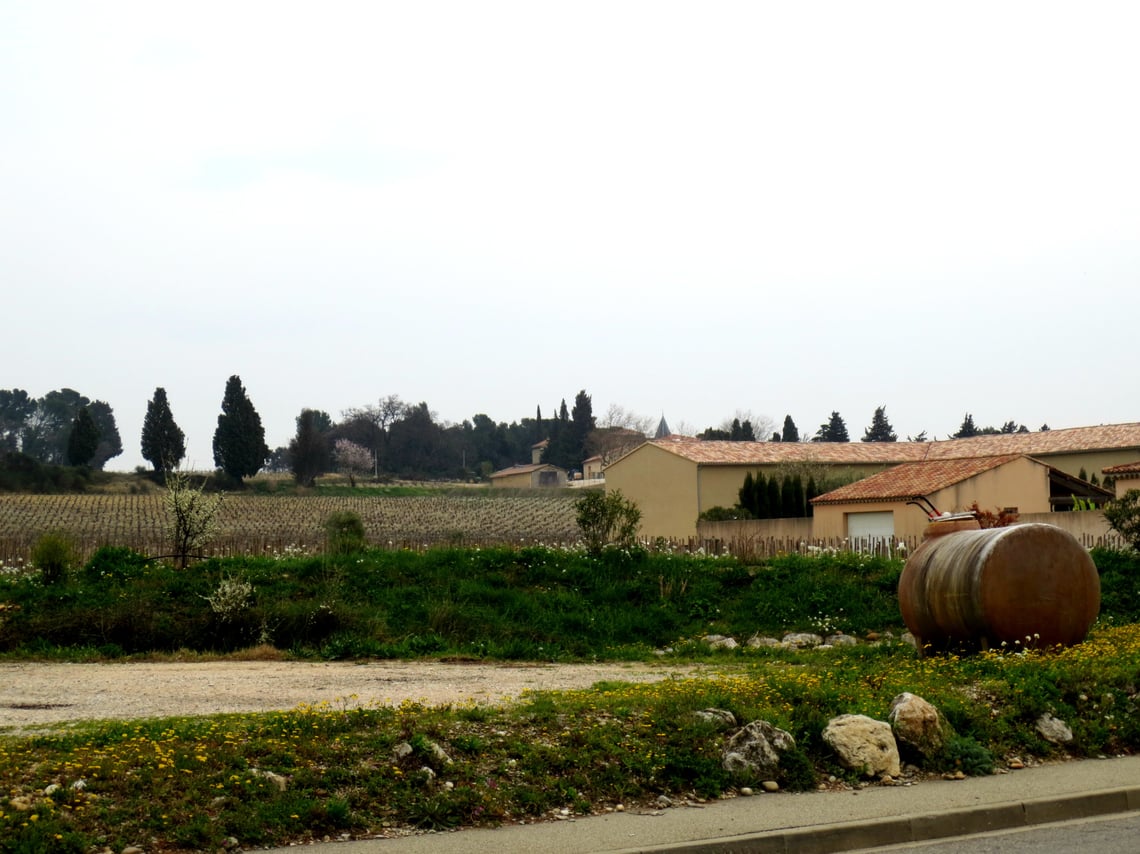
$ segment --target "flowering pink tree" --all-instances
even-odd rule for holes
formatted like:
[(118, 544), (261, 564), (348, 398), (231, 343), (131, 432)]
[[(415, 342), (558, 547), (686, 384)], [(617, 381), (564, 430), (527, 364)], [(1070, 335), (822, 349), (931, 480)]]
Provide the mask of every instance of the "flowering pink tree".
[(361, 474), (365, 474), (372, 470), (372, 456), (368, 449), (347, 439), (338, 439), (335, 444), (334, 455), (337, 469), (348, 476), (352, 487), (356, 486), (356, 477)]

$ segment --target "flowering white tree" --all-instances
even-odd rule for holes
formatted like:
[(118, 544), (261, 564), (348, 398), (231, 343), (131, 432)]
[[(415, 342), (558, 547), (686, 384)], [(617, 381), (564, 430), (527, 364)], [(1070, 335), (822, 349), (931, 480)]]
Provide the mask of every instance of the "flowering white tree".
[(176, 470), (166, 473), (166, 486), (165, 503), (169, 518), (169, 531), (173, 546), (173, 554), (179, 568), (185, 568), (192, 557), (200, 557), (202, 550), (217, 533), (219, 527), (217, 517), (223, 501), (222, 493), (205, 493), (204, 484), (195, 487), (187, 474)]
[(335, 444), (334, 455), (337, 469), (349, 477), (350, 485), (355, 487), (357, 476), (371, 471), (373, 466), (372, 455), (368, 449), (347, 439), (338, 439)]

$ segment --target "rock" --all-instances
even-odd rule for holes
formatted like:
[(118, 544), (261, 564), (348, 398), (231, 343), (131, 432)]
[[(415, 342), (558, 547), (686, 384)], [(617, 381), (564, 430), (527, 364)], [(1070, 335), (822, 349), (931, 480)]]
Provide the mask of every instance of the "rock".
[(900, 641), (913, 647), (917, 648), (918, 643), (915, 637), (911, 632), (907, 631), (900, 636)]
[(890, 724), (862, 715), (849, 715), (834, 717), (824, 729), (822, 735), (825, 742), (834, 750), (844, 767), (869, 777), (888, 774), (896, 778), (901, 772), (899, 752)]
[(57, 783), (53, 783), (44, 788), (43, 793), (45, 796), (49, 797), (57, 791), (59, 791), (62, 787)]
[(771, 780), (766, 780), (761, 783), (761, 787), (767, 792), (772, 793), (779, 791), (780, 787), (777, 781)]
[(145, 854), (144, 848), (137, 846), (131, 845), (123, 848), (120, 854)]
[(714, 649), (736, 649), (739, 645), (737, 641), (733, 638), (721, 635), (714, 634), (712, 635), (707, 635), (701, 640)]
[(1012, 757), (1007, 761), (1007, 766), (1009, 769), (1016, 770), (1024, 769), (1025, 766), (1023, 761), (1018, 757)]
[(829, 636), (824, 641), (825, 645), (834, 647), (853, 646), (858, 645), (858, 640), (853, 636), (847, 635), (840, 632)]
[(9, 806), (14, 810), (22, 812), (30, 811), (33, 807), (33, 802), (31, 798), (26, 796), (14, 796), (9, 801)]
[(732, 773), (741, 773), (756, 777), (772, 777), (777, 775), (781, 755), (795, 749), (795, 739), (787, 732), (777, 728), (768, 722), (760, 720), (751, 722), (729, 738), (722, 753), (722, 767)]
[(945, 743), (948, 727), (943, 721), (937, 708), (921, 697), (905, 692), (892, 699), (888, 719), (895, 736), (903, 752), (920, 757), (930, 757), (939, 751)]
[(433, 760), (441, 764), (448, 765), (452, 764), (452, 760), (443, 748), (435, 742), (427, 741), (427, 750)]
[(392, 757), (395, 762), (403, 759), (412, 754), (413, 750), (412, 746), (406, 742), (401, 742), (394, 747), (392, 751)]
[(734, 714), (728, 710), (713, 708), (709, 708), (693, 712), (694, 716), (703, 721), (715, 724), (719, 730), (724, 730), (731, 729), (737, 727), (737, 721)]
[(1036, 720), (1036, 731), (1046, 740), (1054, 744), (1066, 744), (1072, 741), (1073, 737), (1072, 731), (1064, 721), (1056, 718), (1050, 713), (1045, 713)]
[(670, 798), (664, 795), (660, 795), (656, 800), (656, 804), (658, 808), (664, 809), (672, 806), (673, 802)]
[(823, 639), (819, 634), (805, 633), (788, 633), (783, 638), (783, 643), (790, 647), (795, 649), (816, 647), (823, 643)]
[(781, 641), (775, 638), (769, 637), (762, 637), (758, 635), (753, 635), (745, 644), (751, 648), (772, 647), (781, 646)]
[(264, 771), (254, 768), (249, 770), (252, 775), (266, 780), (280, 791), (285, 791), (287, 787), (287, 778), (272, 771)]
[(754, 790), (750, 787), (742, 787), (739, 791), (739, 795), (746, 797), (754, 795)]

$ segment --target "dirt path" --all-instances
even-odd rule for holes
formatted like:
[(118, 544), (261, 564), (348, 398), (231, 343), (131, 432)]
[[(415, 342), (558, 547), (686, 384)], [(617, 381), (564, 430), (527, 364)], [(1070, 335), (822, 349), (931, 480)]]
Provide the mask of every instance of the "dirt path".
[(433, 705), (470, 700), (488, 704), (516, 698), (525, 690), (584, 688), (602, 680), (645, 682), (711, 671), (697, 666), (674, 667), (639, 663), (560, 665), (534, 664), (453, 664), (434, 662), (325, 663), (225, 661), (221, 662), (92, 664), (0, 663), (0, 733), (22, 731), (36, 725), (95, 719), (117, 719), (290, 709), (304, 703), (330, 702), (345, 705), (395, 704), (408, 699)]

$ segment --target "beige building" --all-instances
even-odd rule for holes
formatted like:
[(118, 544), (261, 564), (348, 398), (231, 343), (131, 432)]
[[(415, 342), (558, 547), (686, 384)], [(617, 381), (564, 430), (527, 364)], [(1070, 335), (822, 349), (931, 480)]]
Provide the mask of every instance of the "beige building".
[(1128, 491), (1140, 488), (1140, 461), (1112, 466), (1103, 469), (1103, 475), (1110, 476), (1114, 479), (1115, 497), (1120, 498)]
[[(1019, 434), (1005, 434), (923, 443), (800, 443), (707, 441), (675, 436), (649, 440), (605, 468), (606, 489), (619, 490), (642, 510), (642, 536), (685, 538), (696, 536), (697, 516), (714, 506), (735, 506), (746, 473), (762, 472), (767, 478), (777, 473), (800, 472), (805, 483), (815, 473), (845, 480), (862, 479), (903, 464), (999, 457), (1032, 458), (982, 479), (986, 491), (977, 493), (981, 508), (1018, 506), (1021, 513), (1037, 512), (1028, 508), (1042, 506), (1043, 512), (1060, 506), (1053, 500), (1085, 494), (1080, 490), (1055, 496), (1052, 492), (1084, 483), (1076, 478), (1081, 469), (1102, 478), (1106, 468), (1133, 462), (1140, 456), (1140, 422)], [(1016, 484), (1027, 477), (1037, 483), (1032, 497)], [(894, 512), (894, 506), (863, 512)], [(965, 507), (939, 505), (939, 509), (954, 510)], [(1058, 484), (1063, 475), (1069, 478), (1067, 487)]]
[(552, 464), (534, 464), (516, 465), (490, 474), (491, 486), (497, 488), (532, 488), (561, 487), (567, 485), (567, 471)]
[(906, 463), (814, 498), (813, 537), (854, 540), (920, 537), (928, 521), (928, 509), (951, 513), (967, 511), (976, 503), (979, 509), (993, 513), (1036, 514), (1071, 509), (1074, 496), (1102, 503), (1112, 497), (1110, 493), (1023, 454)]

